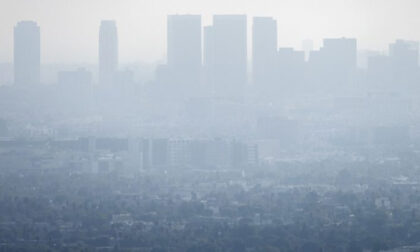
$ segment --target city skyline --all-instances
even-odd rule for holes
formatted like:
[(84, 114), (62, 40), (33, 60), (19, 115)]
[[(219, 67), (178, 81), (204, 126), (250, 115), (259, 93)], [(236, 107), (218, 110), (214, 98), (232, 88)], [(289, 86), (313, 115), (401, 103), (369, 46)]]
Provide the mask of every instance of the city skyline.
[[(212, 18), (220, 16), (243, 16), (246, 21), (246, 54), (247, 64), (254, 65), (254, 43), (255, 39), (263, 47), (268, 45), (261, 42), (262, 36), (268, 36), (264, 39), (272, 40), (269, 43), (273, 44), (273, 40), (275, 40), (277, 50), (287, 48), (291, 48), (295, 50), (304, 52), (306, 61), (309, 59), (311, 51), (316, 52), (322, 49), (327, 41), (337, 39), (353, 39), (357, 41), (357, 53), (367, 52), (366, 57), (373, 56), (369, 54), (390, 56), (392, 53), (392, 49), (391, 45), (397, 41), (406, 41), (410, 43), (414, 46), (418, 45), (419, 41), (405, 38), (395, 38), (387, 44), (383, 50), (379, 50), (360, 48), (361, 41), (355, 37), (340, 36), (334, 37), (326, 37), (322, 38), (318, 46), (314, 47), (314, 40), (310, 38), (303, 39), (300, 46), (282, 46), (279, 40), (278, 21), (274, 17), (268, 16), (254, 16), (250, 17), (246, 15), (222, 15), (214, 14)], [(168, 26), (166, 30), (167, 35), (163, 58), (150, 62), (142, 61), (141, 59), (131, 62), (121, 62), (120, 57), (120, 51), (125, 49), (118, 44), (120, 39), (118, 22), (115, 20), (99, 20), (97, 35), (99, 31), (99, 41), (96, 48), (97, 52), (95, 61), (91, 62), (86, 61), (60, 62), (46, 62), (42, 60), (45, 53), (42, 49), (44, 43), (42, 40), (43, 29), (36, 20), (20, 20), (13, 26), (15, 27), (22, 23), (26, 24), (31, 23), (35, 24), (38, 28), (40, 44), (40, 64), (52, 64), (87, 65), (98, 64), (98, 59), (101, 58), (101, 46), (103, 26), (109, 26), (105, 30), (109, 38), (107, 43), (112, 43), (107, 46), (111, 46), (114, 55), (109, 57), (115, 58), (113, 65), (113, 71), (117, 71), (119, 65), (123, 65), (136, 63), (155, 64), (167, 64), (172, 56), (166, 52), (171, 51), (170, 33), (171, 35), (170, 19), (176, 20), (176, 16), (179, 19), (185, 18), (196, 19), (200, 20), (199, 24), (200, 31), (200, 35), (199, 39), (201, 44), (195, 47), (201, 50), (201, 55), (196, 55), (196, 61), (200, 59), (201, 65), (206, 66), (206, 36), (207, 29), (211, 29), (214, 25), (206, 25), (201, 23), (202, 15), (184, 14), (179, 14), (173, 15), (171, 14), (166, 16)], [(13, 56), (10, 62), (0, 62), (4, 64), (13, 63)], [(15, 35), (11, 34), (12, 38), (15, 44)], [(262, 32), (273, 33), (269, 35), (261, 33)], [(254, 26), (255, 22), (259, 28), (255, 29)], [(269, 29), (270, 22), (274, 23)], [(277, 35), (274, 39), (270, 37)], [(264, 21), (266, 26), (264, 31)], [(356, 62), (359, 67), (360, 62)], [(113, 43), (108, 41), (115, 40)], [(177, 43), (183, 42), (179, 40)], [(180, 24), (184, 23), (177, 21)], [(95, 40), (98, 41), (98, 36)], [(256, 37), (254, 33), (258, 34)]]
[[(213, 26), (202, 26), (202, 15), (167, 15), (167, 52), (166, 63), (160, 63), (155, 70), (155, 82), (173, 87), (171, 92), (176, 92), (180, 94), (197, 95), (201, 86), (205, 84), (208, 93), (227, 98), (242, 97), (241, 93), (246, 85), (251, 83), (257, 86), (263, 86), (267, 95), (277, 93), (280, 86), (275, 83), (292, 82), (306, 82), (298, 75), (309, 74), (305, 68), (311, 68), (310, 72), (318, 74), (316, 78), (324, 83), (345, 82), (352, 83), (358, 68), (359, 41), (355, 38), (324, 38), (321, 47), (310, 51), (311, 45), (308, 45), (308, 39), (303, 41), (301, 51), (291, 47), (280, 47), (278, 41), (277, 20), (271, 17), (253, 17), (250, 44), (248, 40), (247, 15), (213, 15)], [(14, 62), (15, 84), (29, 84), (40, 83), (41, 67), (41, 53), (40, 26), (34, 21), (19, 21), (15, 27), (14, 37), (15, 49)], [(109, 85), (117, 83), (131, 83), (135, 82), (133, 72), (127, 68), (122, 71), (119, 66), (119, 28), (115, 20), (101, 20), (98, 34), (98, 84)], [(400, 73), (393, 73), (400, 79), (405, 77), (409, 83), (417, 78), (413, 75), (419, 68), (419, 42), (398, 39), (388, 45), (388, 53), (375, 52), (365, 55), (367, 67), (372, 72), (378, 56), (385, 55), (385, 60), (390, 62), (389, 68)], [(407, 71), (401, 65), (411, 67)], [(22, 60), (28, 55), (28, 60)], [(333, 74), (328, 75), (332, 70)]]
[[(185, 1), (181, 4), (156, 4), (127, 0), (122, 4), (118, 5), (115, 1), (102, 1), (101, 6), (93, 0), (88, 3), (77, 1), (70, 3), (61, 0), (52, 2), (48, 0), (41, 3), (23, 0), (13, 1), (4, 0), (8, 3), (1, 13), (5, 21), (0, 24), (0, 37), (5, 38), (0, 47), (0, 62), (8, 62), (12, 60), (11, 50), (13, 41), (8, 37), (14, 24), (21, 20), (34, 20), (44, 29), (41, 38), (44, 43), (42, 49), (44, 53), (42, 61), (46, 63), (71, 62), (83, 62), (92, 63), (96, 61), (96, 50), (97, 46), (92, 39), (95, 37), (99, 22), (103, 19), (114, 19), (119, 25), (121, 48), (121, 62), (156, 62), (165, 58), (166, 38), (165, 28), (166, 24), (165, 17), (170, 14), (201, 14), (203, 18), (203, 26), (211, 25), (212, 14), (248, 14), (248, 34), (251, 28), (250, 24), (252, 16), (270, 16), (278, 21), (279, 46), (300, 48), (301, 41), (310, 38), (314, 40), (316, 49), (320, 46), (323, 38), (332, 37), (353, 37), (359, 39), (360, 49), (386, 50), (388, 44), (397, 39), (420, 40), (420, 34), (411, 28), (420, 24), (420, 19), (415, 12), (418, 2), (410, 0), (405, 0), (403, 4), (393, 0), (382, 3), (376, 0), (368, 1), (353, 1), (349, 3), (342, 1), (319, 0), (308, 3), (301, 1), (284, 1), (282, 7), (275, 1), (267, 1), (264, 7), (250, 1), (243, 4), (236, 8), (234, 3), (223, 5), (218, 1), (212, 4), (204, 3), (202, 7), (198, 2)], [(55, 8), (55, 12), (61, 14), (59, 19), (55, 20), (53, 15), (46, 10), (48, 6)], [(26, 6), (29, 12), (17, 6)], [(72, 18), (77, 14), (78, 19)]]

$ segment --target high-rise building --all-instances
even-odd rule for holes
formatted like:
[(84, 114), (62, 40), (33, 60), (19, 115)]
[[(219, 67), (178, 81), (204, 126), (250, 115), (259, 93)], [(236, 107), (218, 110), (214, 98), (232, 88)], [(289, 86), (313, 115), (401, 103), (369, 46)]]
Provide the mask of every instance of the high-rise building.
[(305, 63), (305, 55), (304, 51), (297, 51), (292, 48), (279, 48), (275, 74), (278, 75), (276, 79), (278, 82), (276, 86), (272, 90), (272, 94), (271, 98), (278, 99), (280, 94), (287, 95), (294, 93), (303, 91), (306, 87), (303, 85), (304, 81), (304, 77), (306, 74)]
[(335, 66), (353, 70), (357, 65), (357, 39), (340, 38), (338, 39), (324, 39), (323, 47), (322, 50), (325, 56), (327, 61), (332, 65), (337, 65)]
[(390, 92), (404, 92), (418, 88), (418, 83), (420, 79), (419, 58), (419, 43), (414, 41), (398, 40), (389, 45), (389, 55), (375, 55), (368, 57), (368, 63), (367, 80), (371, 89), (377, 90), (383, 92), (387, 91)]
[(184, 93), (191, 91), (199, 86), (201, 77), (202, 56), (201, 15), (169, 15), (167, 21), (167, 61), (169, 70), (172, 77), (170, 82), (174, 82), (175, 88), (180, 90)]
[(314, 86), (321, 90), (329, 92), (347, 92), (346, 88), (351, 88), (351, 84), (354, 83), (357, 67), (357, 39), (339, 38), (336, 39), (324, 39), (322, 48), (318, 51), (312, 51), (309, 59), (309, 63), (313, 76), (310, 77)]
[(252, 36), (253, 40), (252, 47), (252, 58), (253, 80), (254, 85), (258, 90), (270, 92), (271, 86), (275, 85), (276, 79), (275, 77), (276, 73), (275, 65), (277, 53), (277, 22), (273, 18), (267, 17), (254, 17), (253, 22), (253, 32)]
[(247, 19), (246, 15), (215, 15), (213, 18), (212, 45), (213, 43), (213, 75), (214, 91), (216, 96), (224, 98), (228, 98), (239, 99), (243, 97), (244, 88), (247, 82)]
[(99, 83), (104, 85), (108, 85), (113, 83), (114, 77), (116, 72), (118, 68), (118, 36), (117, 31), (116, 22), (111, 20), (106, 20), (101, 22), (100, 30), (99, 35)]
[(205, 91), (205, 93), (211, 95), (214, 91), (214, 81), (213, 83), (214, 71), (213, 67), (214, 65), (214, 31), (213, 26), (206, 26), (205, 28), (204, 26), (203, 37), (203, 77), (204, 83), (203, 88)]
[(204, 29), (203, 53), (204, 58), (203, 59), (203, 64), (205, 67), (209, 67), (213, 65), (214, 63), (214, 31), (213, 26), (205, 26)]
[(36, 22), (30, 21), (21, 21), (15, 26), (14, 31), (14, 68), (15, 84), (20, 85), (32, 85), (40, 83), (40, 29)]
[(393, 78), (392, 77), (393, 82), (397, 84), (395, 87), (402, 91), (408, 88), (417, 88), (420, 77), (419, 70), (419, 42), (413, 41), (398, 40), (389, 46), (389, 54), (391, 63)]

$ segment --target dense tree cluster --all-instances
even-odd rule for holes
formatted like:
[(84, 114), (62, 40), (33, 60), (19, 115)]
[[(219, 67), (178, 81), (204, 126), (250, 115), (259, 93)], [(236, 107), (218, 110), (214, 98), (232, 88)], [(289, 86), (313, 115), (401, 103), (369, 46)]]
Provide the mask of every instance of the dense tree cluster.
[(343, 170), (335, 173), (331, 183), (316, 184), (312, 171), (298, 176), (312, 182), (302, 185), (291, 183), (286, 168), (282, 172), (262, 171), (248, 176), (232, 173), (199, 174), (190, 171), (162, 173), (157, 171), (149, 172), (130, 178), (121, 176), (117, 173), (76, 175), (63, 171), (47, 171), (41, 172), (5, 169), (0, 178), (0, 251), (225, 251), (365, 251), (380, 251), (420, 242), (420, 196), (416, 183), (396, 184), (389, 181), (372, 179), (364, 184), (355, 184), (353, 172)]

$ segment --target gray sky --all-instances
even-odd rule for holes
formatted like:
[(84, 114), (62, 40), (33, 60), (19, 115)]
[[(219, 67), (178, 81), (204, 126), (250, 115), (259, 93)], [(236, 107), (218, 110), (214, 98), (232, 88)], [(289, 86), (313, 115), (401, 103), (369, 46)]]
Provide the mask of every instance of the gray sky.
[(166, 14), (203, 14), (203, 25), (211, 24), (211, 14), (248, 14), (248, 22), (251, 27), (251, 16), (272, 16), (278, 20), (280, 46), (292, 46), (300, 49), (302, 40), (309, 38), (314, 40), (315, 46), (319, 46), (323, 37), (355, 37), (359, 39), (359, 48), (384, 50), (390, 42), (397, 38), (420, 40), (420, 0), (415, 0), (0, 0), (0, 62), (12, 61), (13, 49), (13, 26), (20, 20), (35, 20), (41, 27), (42, 51), (42, 62), (47, 63), (62, 62), (71, 63), (96, 63), (99, 24), (101, 19), (116, 19), (119, 32), (121, 62), (154, 61), (163, 59), (165, 54), (166, 26)]

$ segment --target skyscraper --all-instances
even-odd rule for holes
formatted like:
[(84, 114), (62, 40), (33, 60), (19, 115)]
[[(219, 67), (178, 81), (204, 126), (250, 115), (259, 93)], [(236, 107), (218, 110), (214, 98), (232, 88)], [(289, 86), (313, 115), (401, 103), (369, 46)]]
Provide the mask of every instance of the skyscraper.
[(213, 80), (214, 74), (213, 70), (214, 62), (214, 32), (213, 26), (206, 26), (203, 30), (203, 78), (204, 82), (203, 89), (205, 93), (206, 94), (211, 96), (213, 94), (214, 90), (214, 85)]
[(101, 22), (100, 30), (99, 35), (99, 83), (105, 85), (112, 84), (118, 67), (118, 36), (117, 31), (116, 22), (111, 20), (106, 20)]
[(253, 38), (252, 53), (253, 81), (254, 84), (257, 89), (263, 91), (269, 91), (271, 86), (275, 85), (276, 79), (275, 77), (276, 73), (275, 65), (277, 53), (277, 22), (273, 18), (267, 17), (254, 17), (253, 22)]
[(397, 40), (389, 46), (389, 51), (391, 63), (393, 78), (393, 82), (398, 84), (396, 85), (399, 90), (407, 90), (407, 88), (417, 88), (419, 80), (419, 42), (413, 41)]
[(30, 21), (21, 21), (15, 26), (14, 31), (14, 68), (15, 84), (20, 85), (32, 85), (40, 83), (40, 29), (36, 22)]
[(247, 19), (246, 15), (215, 15), (213, 18), (213, 54), (213, 79), (215, 95), (220, 97), (238, 99), (242, 98), (245, 85), (247, 81)]
[(207, 26), (205, 27), (204, 28), (204, 36), (203, 47), (204, 45), (203, 52), (203, 57), (204, 55), (203, 61), (203, 65), (206, 67), (211, 67), (214, 63), (214, 31), (213, 26)]
[(357, 39), (339, 38), (335, 39), (324, 39), (322, 48), (318, 51), (311, 52), (309, 60), (311, 71), (314, 75), (311, 78), (316, 86), (320, 89), (329, 92), (347, 92), (347, 88), (350, 88), (354, 83), (357, 66)]
[(339, 38), (337, 39), (324, 39), (323, 46), (322, 50), (327, 61), (333, 66), (341, 67), (350, 70), (354, 70), (357, 65), (357, 39)]
[(201, 20), (201, 15), (169, 15), (167, 21), (167, 61), (170, 73), (173, 77), (172, 80), (175, 86), (184, 92), (191, 91), (191, 89), (197, 88), (200, 83), (202, 60)]

